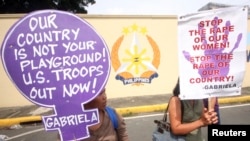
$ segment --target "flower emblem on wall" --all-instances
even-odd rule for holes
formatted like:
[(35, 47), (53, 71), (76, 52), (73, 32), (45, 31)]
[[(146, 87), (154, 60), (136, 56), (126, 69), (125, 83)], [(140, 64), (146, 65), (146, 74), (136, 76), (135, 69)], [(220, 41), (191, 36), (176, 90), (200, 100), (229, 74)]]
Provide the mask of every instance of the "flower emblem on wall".
[(124, 85), (130, 84), (139, 86), (145, 84), (145, 83), (150, 84), (154, 78), (159, 77), (157, 72), (160, 62), (160, 53), (159, 48), (157, 44), (151, 36), (147, 34), (147, 28), (138, 26), (136, 23), (132, 25), (127, 27), (123, 27), (122, 35), (118, 37), (114, 44), (113, 43), (111, 54), (111, 58), (112, 66), (116, 73), (116, 80), (122, 81)]

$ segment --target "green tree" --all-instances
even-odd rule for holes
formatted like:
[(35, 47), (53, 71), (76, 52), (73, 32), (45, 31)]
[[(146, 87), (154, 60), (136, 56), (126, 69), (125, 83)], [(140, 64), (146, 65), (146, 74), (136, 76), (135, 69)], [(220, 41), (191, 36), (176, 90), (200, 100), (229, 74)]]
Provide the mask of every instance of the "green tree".
[(95, 4), (95, 0), (0, 0), (0, 14), (4, 14), (21, 13), (28, 13), (37, 10), (50, 9), (54, 9), (72, 12), (75, 13), (82, 13), (86, 14), (88, 13), (86, 9), (86, 8), (90, 3), (91, 5)]

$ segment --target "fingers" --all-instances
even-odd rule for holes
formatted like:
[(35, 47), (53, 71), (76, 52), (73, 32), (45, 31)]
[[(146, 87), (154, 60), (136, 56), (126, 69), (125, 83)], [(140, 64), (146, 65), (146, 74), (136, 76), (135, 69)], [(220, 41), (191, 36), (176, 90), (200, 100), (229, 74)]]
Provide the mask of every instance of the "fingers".
[(203, 114), (204, 119), (205, 120), (203, 120), (205, 125), (216, 124), (218, 122), (218, 118), (217, 113), (212, 110), (211, 111), (207, 111), (207, 109), (205, 109), (203, 110), (207, 112), (204, 112), (204, 116)]
[(212, 123), (210, 124), (217, 124), (218, 122), (218, 118), (217, 117), (213, 119), (212, 118)]
[(205, 113), (209, 111), (208, 110), (207, 108), (204, 108), (204, 111)]
[(207, 112), (214, 112), (214, 109), (213, 108), (209, 109), (208, 108), (204, 108), (204, 112), (206, 113)]
[(207, 123), (212, 124), (216, 124), (218, 122), (218, 118), (216, 115), (211, 117), (210, 118), (209, 120), (208, 118), (209, 122)]

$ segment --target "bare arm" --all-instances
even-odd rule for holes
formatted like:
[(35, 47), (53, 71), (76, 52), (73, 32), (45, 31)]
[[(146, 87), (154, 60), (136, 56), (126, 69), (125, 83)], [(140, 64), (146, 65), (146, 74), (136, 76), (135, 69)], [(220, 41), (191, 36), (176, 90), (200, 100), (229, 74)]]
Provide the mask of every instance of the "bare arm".
[(200, 119), (190, 123), (181, 123), (181, 116), (182, 118), (181, 111), (181, 105), (180, 101), (178, 97), (172, 97), (169, 104), (170, 104), (169, 107), (168, 112), (169, 110), (169, 117), (171, 125), (172, 132), (175, 134), (177, 134), (182, 135), (187, 134), (200, 127), (205, 125), (202, 119)]
[(218, 122), (218, 118), (216, 112), (212, 111), (214, 110), (208, 111), (207, 108), (204, 108), (204, 109), (201, 116), (198, 120), (188, 123), (181, 123), (181, 116), (182, 118), (181, 111), (181, 103), (179, 98), (177, 97), (173, 97), (172, 99), (171, 97), (169, 108), (169, 117), (171, 125), (172, 132), (175, 134), (184, 135), (189, 133), (196, 129), (201, 128), (199, 127), (210, 125), (208, 124), (216, 123)]

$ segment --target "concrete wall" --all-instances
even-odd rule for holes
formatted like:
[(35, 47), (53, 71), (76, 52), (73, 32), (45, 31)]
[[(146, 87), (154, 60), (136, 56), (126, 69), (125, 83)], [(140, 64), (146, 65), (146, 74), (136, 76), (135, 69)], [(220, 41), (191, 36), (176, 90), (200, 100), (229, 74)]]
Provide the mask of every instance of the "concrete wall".
[[(111, 54), (112, 63), (110, 77), (106, 87), (107, 89), (108, 98), (115, 98), (150, 95), (163, 94), (171, 93), (178, 77), (177, 34), (177, 16), (127, 16), (85, 15), (78, 15), (90, 23), (105, 40), (110, 50)], [(132, 45), (133, 34), (129, 31), (137, 29), (139, 43), (141, 47), (146, 48), (148, 57), (149, 55), (150, 57), (152, 65), (155, 69), (154, 73), (142, 67), (138, 68), (139, 73), (132, 76), (147, 77), (157, 72), (158, 77), (152, 79), (151, 83), (135, 83), (125, 84), (121, 81), (116, 79), (117, 74), (128, 77), (128, 73), (119, 73), (118, 69), (123, 63), (122, 59), (126, 57), (125, 48)], [(22, 106), (34, 104), (21, 95), (7, 76), (3, 68), (3, 64), (0, 64), (0, 107)], [(16, 15), (0, 15), (0, 42), (1, 44), (7, 32), (16, 21), (24, 15), (14, 14)], [(246, 62), (246, 71), (243, 87), (250, 87), (250, 65), (249, 58)], [(116, 44), (122, 36), (123, 38), (121, 45)], [(248, 55), (249, 57), (250, 47), (248, 43)], [(124, 34), (125, 29), (128, 29), (126, 34)], [(114, 51), (119, 55), (113, 55)], [(135, 71), (131, 71), (132, 75)], [(249, 20), (247, 25), (250, 25)], [(248, 33), (250, 30), (248, 27)], [(149, 44), (151, 43), (157, 43), (155, 44)]]

